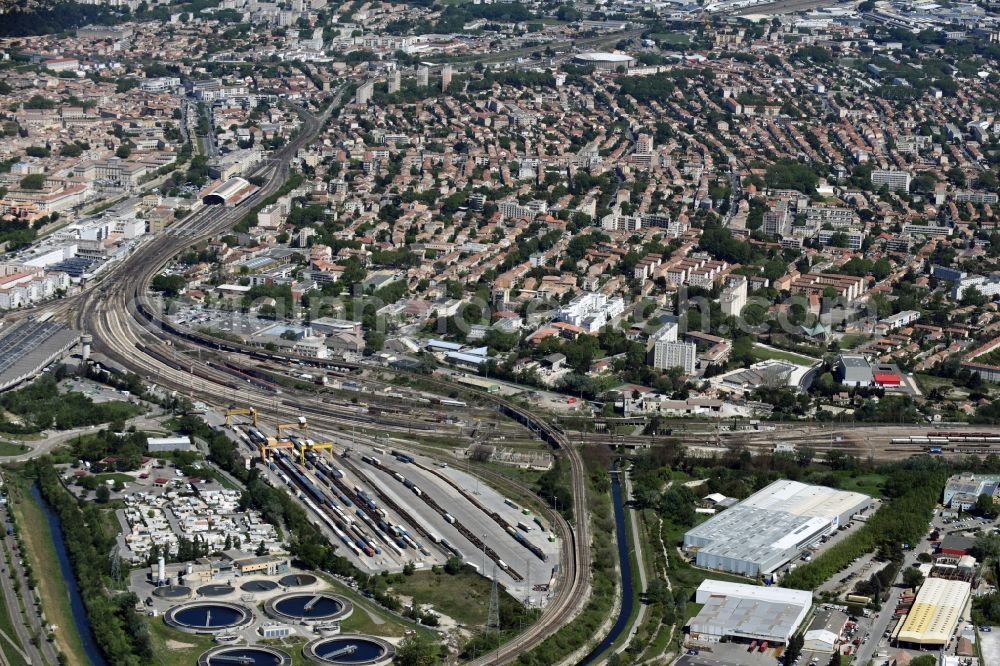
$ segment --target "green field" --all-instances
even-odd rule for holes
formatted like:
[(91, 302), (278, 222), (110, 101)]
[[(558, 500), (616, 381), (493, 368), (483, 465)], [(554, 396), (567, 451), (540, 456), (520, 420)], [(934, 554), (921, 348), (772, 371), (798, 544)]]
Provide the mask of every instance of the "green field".
[(659, 33), (654, 33), (649, 35), (649, 38), (657, 41), (660, 45), (677, 46), (684, 46), (690, 44), (691, 39), (690, 36), (684, 33), (663, 32)]
[(839, 342), (840, 348), (846, 350), (852, 349), (862, 344), (868, 340), (869, 336), (858, 334), (849, 334), (842, 337)]
[(882, 487), (886, 479), (885, 475), (872, 473), (852, 477), (849, 474), (837, 475), (840, 482), (840, 488), (844, 490), (858, 492), (874, 497), (881, 497), (882, 493)]
[(196, 663), (199, 655), (215, 645), (211, 637), (191, 635), (176, 631), (166, 626), (161, 617), (147, 619), (153, 647), (159, 664), (163, 666), (189, 666)]
[(920, 390), (926, 394), (936, 388), (940, 388), (946, 396), (951, 398), (968, 396), (968, 390), (960, 387), (956, 387), (953, 379), (922, 373), (914, 373), (914, 377)]
[[(334, 579), (322, 573), (312, 572), (332, 586), (333, 593), (347, 597), (351, 600), (355, 608), (351, 616), (342, 622), (342, 629), (345, 633), (350, 632), (356, 632), (391, 638), (400, 637), (409, 632), (416, 630), (418, 634), (429, 636), (437, 636), (433, 630), (404, 620), (369, 599), (364, 597), (355, 590), (342, 584), (339, 580)], [(381, 625), (372, 619), (373, 615), (381, 620)]]
[(20, 455), (29, 451), (28, 447), (24, 445), (5, 441), (0, 441), (0, 456), (4, 457)]
[(819, 360), (791, 352), (770, 348), (755, 344), (752, 351), (754, 357), (761, 360), (783, 360), (797, 365), (810, 366)]
[(413, 598), (417, 604), (430, 604), (435, 612), (443, 614), (468, 627), (485, 627), (490, 595), (491, 582), (469, 569), (464, 569), (461, 573), (454, 575), (429, 571), (418, 571), (410, 576), (403, 576), (401, 581), (394, 582), (390, 589), (398, 595)]

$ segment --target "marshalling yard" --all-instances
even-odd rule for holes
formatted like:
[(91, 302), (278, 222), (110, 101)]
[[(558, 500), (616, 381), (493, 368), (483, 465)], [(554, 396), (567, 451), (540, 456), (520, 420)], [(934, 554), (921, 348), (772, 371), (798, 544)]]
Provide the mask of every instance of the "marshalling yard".
[(339, 552), (366, 572), (401, 571), (410, 561), (417, 569), (445, 564), (450, 557), (457, 557), (480, 573), (496, 578), (514, 596), (538, 607), (547, 604), (560, 561), (560, 544), (548, 521), (459, 469), (424, 456), (383, 447), (363, 437), (345, 437), (342, 433), (321, 442), (306, 436), (323, 437), (324, 433), (308, 431), (304, 417), (299, 422), (301, 431), (281, 439), (264, 434), (263, 425), (233, 424), (230, 429), (249, 456), (262, 456), (268, 461), (262, 472), (271, 485), (287, 488), (304, 503), (314, 523), (339, 547)]

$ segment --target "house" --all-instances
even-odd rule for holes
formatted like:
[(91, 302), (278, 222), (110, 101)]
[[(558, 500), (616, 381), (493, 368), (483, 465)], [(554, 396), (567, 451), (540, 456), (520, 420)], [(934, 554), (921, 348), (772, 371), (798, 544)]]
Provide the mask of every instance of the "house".
[(559, 353), (553, 353), (546, 356), (542, 359), (544, 365), (548, 366), (554, 373), (560, 370), (565, 366), (566, 360), (566, 355)]

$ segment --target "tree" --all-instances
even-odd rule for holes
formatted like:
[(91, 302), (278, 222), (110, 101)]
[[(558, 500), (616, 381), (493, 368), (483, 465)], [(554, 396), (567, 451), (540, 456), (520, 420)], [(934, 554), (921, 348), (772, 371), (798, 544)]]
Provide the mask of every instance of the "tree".
[(111, 491), (107, 484), (102, 483), (97, 487), (96, 494), (96, 498), (99, 503), (107, 503), (110, 499)]
[(167, 296), (177, 296), (187, 284), (182, 275), (169, 275), (161, 274), (154, 277), (151, 283), (151, 290), (162, 292)]
[(990, 558), (1000, 557), (1000, 538), (984, 534), (979, 534), (976, 538), (973, 546), (972, 553), (980, 562)]
[(891, 266), (885, 258), (880, 258), (872, 265), (872, 274), (876, 280), (883, 280), (891, 273)]
[(936, 666), (938, 662), (937, 657), (930, 655), (924, 655), (914, 659), (910, 662), (910, 666)]
[(124, 159), (129, 157), (131, 153), (131, 147), (126, 143), (122, 143), (116, 150), (115, 155), (120, 158)]
[(44, 174), (30, 174), (21, 179), (20, 184), (21, 189), (30, 190), (41, 190), (44, 186), (46, 178)]
[(440, 649), (437, 644), (430, 639), (416, 635), (411, 635), (406, 638), (397, 646), (395, 663), (401, 666), (435, 666), (440, 663)]
[(906, 587), (915, 588), (922, 584), (924, 578), (920, 570), (914, 567), (908, 567), (903, 573), (903, 582)]
[(784, 663), (789, 664), (794, 663), (796, 659), (800, 656), (804, 643), (804, 639), (801, 633), (797, 633), (791, 637), (784, 653)]
[(448, 558), (444, 567), (445, 572), (450, 575), (456, 575), (461, 572), (464, 566), (462, 559), (454, 556)]
[(991, 495), (984, 493), (977, 496), (976, 508), (976, 512), (983, 517), (995, 518), (1000, 512)]
[(795, 456), (797, 464), (804, 468), (809, 466), (813, 459), (816, 451), (810, 447), (797, 447)]

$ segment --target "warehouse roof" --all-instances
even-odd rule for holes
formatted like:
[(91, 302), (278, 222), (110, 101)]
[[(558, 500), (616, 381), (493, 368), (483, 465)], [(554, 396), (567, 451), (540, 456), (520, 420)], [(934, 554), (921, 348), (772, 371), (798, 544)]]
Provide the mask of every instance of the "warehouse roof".
[(742, 502), (685, 533), (684, 545), (717, 558), (755, 563), (763, 574), (767, 574), (779, 568), (797, 554), (798, 550), (814, 542), (824, 533), (837, 525), (841, 517), (856, 512), (872, 501), (864, 494), (840, 491), (820, 486), (811, 486), (793, 481), (781, 480), (773, 483)]
[(900, 642), (924, 645), (942, 645), (948, 643), (955, 630), (971, 594), (971, 585), (964, 581), (931, 578), (926, 580), (920, 588), (914, 603), (897, 635)]
[(689, 626), (692, 634), (706, 634), (716, 636), (736, 636), (780, 642), (786, 641), (801, 623), (812, 602), (811, 592), (769, 587), (755, 586), (707, 580), (698, 589), (697, 600), (704, 605), (696, 617), (692, 619)]
[(812, 602), (812, 592), (780, 587), (754, 585), (709, 579), (705, 579), (699, 586), (695, 596), (700, 599), (711, 595), (726, 596), (780, 603), (810, 606)]
[(587, 52), (578, 54), (574, 57), (578, 60), (585, 61), (618, 62), (626, 63), (635, 59), (625, 54), (606, 52)]
[(944, 536), (940, 543), (940, 549), (945, 550), (956, 550), (971, 551), (975, 545), (975, 539), (971, 537), (955, 534), (949, 534)]
[(796, 515), (827, 518), (831, 519), (849, 512), (860, 504), (869, 501), (868, 497), (860, 493), (843, 491), (821, 486), (809, 485), (794, 481), (782, 480), (773, 483), (746, 499), (742, 504), (767, 509), (780, 509)]
[(835, 633), (831, 631), (823, 629), (805, 631), (804, 638), (805, 642), (814, 642), (826, 644), (834, 647), (839, 639), (839, 636)]
[(845, 367), (864, 368), (869, 368), (870, 366), (866, 358), (862, 355), (842, 354), (840, 357), (841, 362)]

